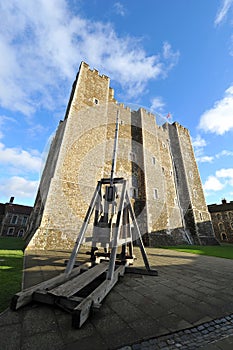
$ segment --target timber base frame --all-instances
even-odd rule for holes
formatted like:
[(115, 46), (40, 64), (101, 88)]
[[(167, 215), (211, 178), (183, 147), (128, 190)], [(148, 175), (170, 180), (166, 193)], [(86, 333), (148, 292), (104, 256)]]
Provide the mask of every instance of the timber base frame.
[(146, 271), (148, 270), (131, 267), (126, 264), (116, 265), (113, 275), (111, 280), (107, 279), (108, 262), (103, 261), (99, 264), (86, 263), (74, 268), (69, 277), (64, 273), (47, 281), (43, 282), (18, 293), (12, 298), (11, 307), (12, 310), (17, 310), (21, 307), (31, 302), (38, 302), (59, 307), (68, 312), (72, 315), (72, 326), (75, 328), (80, 328), (91, 314), (93, 310), (99, 309), (103, 300), (118, 281), (120, 276), (122, 276), (126, 273), (131, 273), (148, 274), (156, 276), (157, 274), (156, 270)]

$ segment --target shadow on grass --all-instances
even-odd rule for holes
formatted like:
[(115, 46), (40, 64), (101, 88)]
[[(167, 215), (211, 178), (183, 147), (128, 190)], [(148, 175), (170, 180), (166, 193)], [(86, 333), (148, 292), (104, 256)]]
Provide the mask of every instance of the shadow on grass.
[(0, 237), (0, 250), (24, 250), (25, 248), (26, 243), (25, 242), (22, 238), (10, 237)]
[(4, 251), (4, 254), (0, 249), (0, 278), (1, 282), (0, 295), (0, 312), (4, 311), (10, 304), (11, 299), (13, 295), (17, 292), (21, 290), (22, 273), (23, 265), (23, 254), (21, 251), (17, 251), (20, 255), (16, 255), (14, 252), (11, 256), (11, 251)]

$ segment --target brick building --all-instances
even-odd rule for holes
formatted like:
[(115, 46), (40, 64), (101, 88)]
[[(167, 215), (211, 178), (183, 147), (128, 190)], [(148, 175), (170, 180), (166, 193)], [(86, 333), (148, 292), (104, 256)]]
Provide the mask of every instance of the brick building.
[(27, 206), (13, 203), (14, 199), (12, 196), (9, 202), (4, 204), (0, 202), (0, 236), (6, 236), (23, 237), (25, 233), (29, 218), (33, 208), (31, 206)]
[(210, 213), (212, 221), (214, 232), (216, 237), (219, 241), (224, 242), (233, 243), (233, 201), (227, 202), (227, 200), (223, 199), (221, 204), (214, 204), (208, 205), (208, 209)]
[(142, 108), (135, 111), (117, 102), (114, 97), (114, 91), (110, 86), (110, 79), (104, 75), (100, 76), (97, 70), (91, 70), (87, 64), (82, 62), (71, 92), (64, 120), (61, 120), (51, 145), (47, 160), (42, 176), (32, 216), (29, 225), (28, 236), (29, 247), (39, 249), (72, 248), (81, 226), (98, 180), (110, 176), (116, 116), (119, 112), (121, 122), (119, 130), (118, 153), (116, 167), (116, 176), (125, 178), (128, 182), (128, 188), (142, 235), (146, 244), (153, 246), (164, 244), (214, 244), (215, 240), (210, 215), (207, 208), (200, 178), (188, 130), (177, 123), (158, 125), (156, 121), (156, 116)]

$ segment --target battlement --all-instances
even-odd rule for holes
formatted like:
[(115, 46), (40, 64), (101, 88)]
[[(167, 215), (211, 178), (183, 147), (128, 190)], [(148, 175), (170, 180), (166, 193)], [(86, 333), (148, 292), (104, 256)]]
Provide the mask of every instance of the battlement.
[(105, 80), (109, 80), (111, 79), (107, 76), (103, 74), (104, 75), (100, 75), (98, 70), (94, 69), (91, 69), (89, 65), (83, 61), (81, 62), (81, 66), (79, 67), (84, 68), (87, 70), (88, 70), (95, 75)]
[(179, 122), (175, 122), (171, 125), (174, 125), (177, 129), (178, 130), (185, 133), (185, 134), (189, 135), (189, 130), (183, 126), (178, 123)]

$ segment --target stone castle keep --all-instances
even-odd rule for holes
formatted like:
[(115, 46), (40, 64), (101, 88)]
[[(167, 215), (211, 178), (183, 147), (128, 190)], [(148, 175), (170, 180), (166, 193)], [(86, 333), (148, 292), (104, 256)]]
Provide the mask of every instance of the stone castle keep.
[[(109, 86), (111, 80), (106, 76), (100, 76), (97, 70), (91, 70), (87, 64), (82, 62), (72, 89), (64, 120), (60, 122), (52, 142), (42, 176), (33, 211), (29, 223), (27, 236), (28, 248), (45, 249), (68, 249), (72, 248), (80, 229), (98, 180), (110, 176), (114, 138), (116, 116), (118, 112), (120, 117), (118, 151), (116, 167), (116, 177), (123, 177), (128, 180), (128, 189), (138, 222), (145, 244), (152, 246), (161, 245), (188, 244), (211, 244), (215, 242), (210, 216), (206, 205), (201, 182), (188, 130), (176, 122), (172, 124), (166, 123), (160, 127), (156, 122), (156, 116), (141, 108), (135, 112), (114, 100), (114, 90)], [(89, 232), (93, 228), (90, 223)]]

